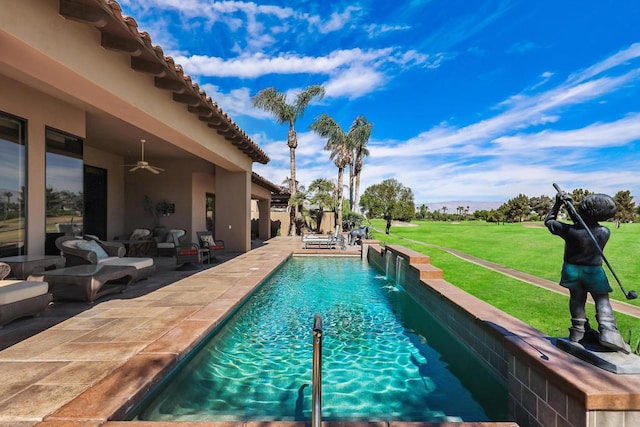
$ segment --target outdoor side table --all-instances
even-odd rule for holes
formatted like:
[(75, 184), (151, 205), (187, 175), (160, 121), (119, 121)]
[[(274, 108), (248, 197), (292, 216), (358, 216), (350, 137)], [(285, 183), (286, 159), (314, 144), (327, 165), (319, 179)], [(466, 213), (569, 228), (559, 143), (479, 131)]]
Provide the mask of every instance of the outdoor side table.
[(20, 280), (25, 280), (29, 275), (49, 269), (54, 268), (62, 268), (65, 264), (65, 260), (62, 256), (46, 255), (18, 255), (20, 256), (15, 256), (0, 258), (0, 261), (8, 264), (11, 268), (11, 275)]
[(136, 267), (128, 266), (88, 265), (81, 265), (36, 273), (30, 276), (28, 280), (41, 281), (49, 282), (49, 292), (53, 294), (54, 300), (67, 299), (79, 300), (92, 303), (98, 298), (111, 293), (122, 292), (134, 281), (137, 275)]

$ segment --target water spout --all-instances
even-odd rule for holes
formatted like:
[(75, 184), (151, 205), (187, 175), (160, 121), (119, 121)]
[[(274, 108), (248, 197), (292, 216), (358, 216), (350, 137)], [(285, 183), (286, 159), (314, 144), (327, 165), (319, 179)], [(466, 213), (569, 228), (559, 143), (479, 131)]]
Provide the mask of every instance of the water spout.
[(396, 257), (395, 272), (395, 285), (397, 286), (401, 285), (401, 284), (403, 280), (402, 274), (403, 275), (405, 271), (406, 261), (403, 257), (398, 256)]
[(392, 258), (393, 254), (388, 250), (386, 250), (384, 255), (385, 259), (385, 279), (389, 280), (391, 275)]

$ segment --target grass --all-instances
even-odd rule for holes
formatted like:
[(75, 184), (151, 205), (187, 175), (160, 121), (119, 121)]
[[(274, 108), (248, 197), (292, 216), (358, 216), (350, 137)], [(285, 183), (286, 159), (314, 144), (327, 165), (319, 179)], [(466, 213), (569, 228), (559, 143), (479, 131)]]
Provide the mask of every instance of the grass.
[[(373, 229), (373, 236), (383, 244), (399, 244), (430, 256), (433, 265), (443, 270), (445, 280), (551, 336), (567, 336), (570, 319), (567, 297), (517, 280), (460, 259), (440, 249), (411, 241), (421, 242), (453, 249), (518, 270), (554, 281), (558, 281), (561, 268), (564, 242), (558, 237), (552, 235), (539, 223), (494, 225), (478, 221), (468, 221), (459, 223), (419, 221), (410, 227), (392, 226), (390, 236)], [(606, 249), (606, 255), (627, 290), (634, 287), (633, 280), (640, 275), (640, 266), (634, 259), (640, 248), (640, 224), (625, 224), (619, 229), (612, 228), (612, 237)], [(634, 331), (631, 344), (633, 349), (640, 338), (640, 319), (616, 312), (619, 329), (627, 339), (628, 331)], [(616, 282), (611, 278), (612, 292), (611, 297), (636, 305), (640, 304), (638, 300), (626, 301)], [(372, 220), (373, 226), (383, 231), (385, 225), (383, 220)], [(587, 308), (589, 317), (595, 320), (595, 310), (590, 303)], [(592, 319), (592, 327), (598, 325)]]

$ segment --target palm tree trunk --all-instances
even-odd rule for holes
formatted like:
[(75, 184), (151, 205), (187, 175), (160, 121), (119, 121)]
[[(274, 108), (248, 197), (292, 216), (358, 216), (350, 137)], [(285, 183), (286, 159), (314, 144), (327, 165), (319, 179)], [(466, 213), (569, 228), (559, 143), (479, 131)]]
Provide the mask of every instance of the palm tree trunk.
[(360, 176), (359, 172), (355, 174), (355, 178), (354, 197), (354, 209), (351, 209), (358, 213), (360, 213), (359, 200), (360, 177)]
[(338, 168), (338, 194), (336, 210), (337, 210), (336, 215), (336, 222), (339, 227), (339, 231), (342, 232), (342, 215), (343, 193), (343, 180), (344, 168)]
[[(297, 189), (296, 173), (295, 154), (295, 150), (297, 146), (297, 138), (293, 123), (290, 123), (288, 135), (288, 145), (290, 149), (290, 194), (291, 200), (295, 200)], [(295, 224), (297, 216), (297, 205), (290, 203), (290, 223), (288, 235), (291, 236), (295, 236), (296, 234)]]
[(350, 211), (354, 211), (354, 176), (353, 167), (350, 163), (349, 168), (349, 191)]

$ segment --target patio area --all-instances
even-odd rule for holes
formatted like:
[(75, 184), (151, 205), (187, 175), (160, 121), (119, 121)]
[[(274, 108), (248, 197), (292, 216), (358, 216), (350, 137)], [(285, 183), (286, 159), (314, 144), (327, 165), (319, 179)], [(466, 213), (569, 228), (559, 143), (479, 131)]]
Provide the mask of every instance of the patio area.
[(90, 305), (82, 302), (64, 301), (53, 303), (40, 317), (17, 320), (0, 329), (0, 370), (4, 373), (0, 388), (0, 427), (63, 426), (98, 426), (117, 414), (118, 409), (132, 402), (189, 351), (254, 290), (257, 285), (293, 253), (360, 256), (361, 246), (348, 246), (344, 251), (323, 249), (303, 250), (300, 237), (278, 237), (256, 245), (255, 249), (243, 254), (227, 253), (220, 256), (218, 262), (191, 270), (177, 269), (173, 258), (158, 258), (156, 273), (148, 279), (134, 284), (125, 293), (109, 295)]

